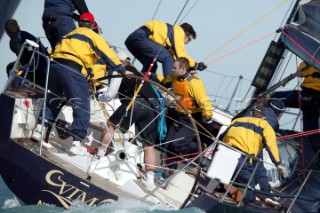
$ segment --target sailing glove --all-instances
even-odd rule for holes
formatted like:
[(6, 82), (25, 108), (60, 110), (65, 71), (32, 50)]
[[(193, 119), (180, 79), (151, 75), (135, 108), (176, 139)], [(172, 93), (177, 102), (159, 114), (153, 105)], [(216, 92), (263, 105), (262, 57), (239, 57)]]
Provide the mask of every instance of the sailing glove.
[(195, 69), (201, 71), (205, 70), (207, 67), (203, 62), (198, 62), (200, 63), (196, 63)]

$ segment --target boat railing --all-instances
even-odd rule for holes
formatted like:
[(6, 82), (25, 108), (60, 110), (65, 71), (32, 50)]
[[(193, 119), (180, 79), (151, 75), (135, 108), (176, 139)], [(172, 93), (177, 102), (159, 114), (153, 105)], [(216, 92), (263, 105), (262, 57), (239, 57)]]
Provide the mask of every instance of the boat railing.
[[(39, 51), (39, 46), (36, 42), (26, 39), (22, 46), (15, 62), (12, 69), (11, 69), (9, 77), (4, 88), (3, 92), (12, 90), (10, 89), (31, 87), (39, 89), (43, 92), (43, 100), (42, 109), (41, 124), (42, 130), (41, 128), (40, 144), (39, 155), (42, 155), (42, 151), (44, 139), (45, 118), (46, 110), (46, 103), (48, 96), (48, 91), (49, 93), (48, 87), (50, 71), (50, 64), (53, 60), (47, 55)], [(44, 57), (46, 61), (45, 82), (45, 86), (43, 87), (37, 84), (35, 78), (36, 74), (35, 71), (36, 67), (33, 67), (33, 70), (30, 70), (36, 54), (40, 57)], [(25, 51), (32, 51), (28, 64), (19, 67), (20, 61), (22, 56)], [(31, 80), (27, 78), (28, 73), (32, 71), (33, 73), (33, 79)], [(50, 94), (54, 95), (58, 98), (64, 99), (56, 94), (53, 94), (50, 90)], [(13, 81), (19, 79), (18, 83)], [(22, 70), (22, 75), (18, 72)], [(72, 104), (70, 101), (69, 103), (71, 106)], [(90, 113), (89, 111), (85, 113)]]
[[(47, 99), (48, 87), (48, 82), (50, 70), (49, 68), (50, 66), (50, 60), (49, 56), (39, 51), (39, 46), (36, 42), (26, 39), (21, 48), (17, 58), (11, 71), (10, 74), (9, 78), (4, 88), (4, 91), (7, 91), (10, 87), (11, 86), (14, 79), (20, 79), (21, 81), (20, 86), (23, 86), (26, 82), (30, 85), (34, 87), (36, 87), (44, 91), (44, 103), (45, 103)], [(37, 54), (42, 57), (44, 57), (47, 63), (46, 71), (46, 75), (45, 88), (42, 87), (35, 82), (35, 73), (34, 74), (33, 76), (33, 80), (31, 82), (27, 77), (27, 76), (30, 71), (30, 67), (32, 64), (33, 59), (34, 61), (35, 54)], [(29, 60), (29, 63), (21, 67), (18, 66), (24, 51), (31, 51), (32, 53)], [(43, 111), (42, 122), (41, 120), (42, 126), (40, 143), (40, 147), (39, 154), (42, 155), (43, 138), (44, 138), (43, 134), (46, 109), (45, 111), (45, 104), (43, 104), (42, 113)], [(24, 71), (23, 76), (18, 75), (18, 71), (22, 69)], [(35, 72), (35, 68), (34, 66), (34, 71)], [(19, 85), (14, 85), (17, 86)]]
[[(27, 40), (23, 43), (19, 53), (15, 62), (12, 69), (11, 69), (9, 77), (3, 90), (3, 92), (8, 90), (10, 86), (11, 86), (14, 79), (19, 78), (21, 81), (20, 85), (23, 85), (26, 81), (30, 84), (37, 87), (41, 88), (41, 86), (37, 85), (35, 82), (35, 75), (33, 75), (33, 80), (31, 81), (27, 79), (27, 76), (30, 71), (30, 68), (34, 59), (36, 53), (46, 58), (47, 61), (49, 61), (49, 57), (38, 50), (39, 46), (36, 42), (26, 39)], [(20, 61), (22, 56), (25, 51), (31, 51), (32, 53), (31, 55), (28, 63), (22, 66), (19, 66)], [(24, 70), (23, 76), (17, 74), (20, 70)]]

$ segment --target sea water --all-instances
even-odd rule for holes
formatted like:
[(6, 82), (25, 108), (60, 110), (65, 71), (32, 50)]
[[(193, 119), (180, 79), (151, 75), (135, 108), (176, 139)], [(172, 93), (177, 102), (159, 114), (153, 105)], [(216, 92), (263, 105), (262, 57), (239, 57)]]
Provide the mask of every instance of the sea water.
[(71, 206), (68, 210), (51, 205), (22, 205), (16, 197), (7, 187), (0, 176), (0, 212), (3, 213), (53, 213), (88, 213), (86, 212), (95, 213), (104, 213), (108, 212), (123, 213), (145, 213), (149, 212), (156, 213), (165, 213), (169, 212), (182, 213), (203, 213), (205, 212), (197, 208), (191, 208), (174, 211), (170, 210), (166, 205), (157, 205), (149, 206), (139, 201), (121, 198), (117, 201), (113, 203), (109, 204), (102, 204), (104, 205), (90, 207), (86, 205), (79, 201), (74, 201)]

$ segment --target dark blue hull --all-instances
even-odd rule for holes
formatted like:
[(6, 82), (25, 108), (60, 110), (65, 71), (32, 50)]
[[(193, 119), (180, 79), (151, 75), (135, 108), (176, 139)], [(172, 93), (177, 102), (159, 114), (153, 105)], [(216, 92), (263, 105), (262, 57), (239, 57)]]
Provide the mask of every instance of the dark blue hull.
[(0, 129), (0, 173), (7, 186), (16, 196), (26, 204), (30, 205), (37, 204), (53, 204), (60, 207), (68, 208), (72, 200), (79, 199), (89, 205), (98, 205), (116, 200), (117, 200), (117, 196), (99, 188), (87, 181), (74, 175), (22, 146), (15, 142), (10, 140), (10, 132), (14, 106), (14, 99), (1, 94), (0, 102), (2, 106), (0, 117), (2, 122)]

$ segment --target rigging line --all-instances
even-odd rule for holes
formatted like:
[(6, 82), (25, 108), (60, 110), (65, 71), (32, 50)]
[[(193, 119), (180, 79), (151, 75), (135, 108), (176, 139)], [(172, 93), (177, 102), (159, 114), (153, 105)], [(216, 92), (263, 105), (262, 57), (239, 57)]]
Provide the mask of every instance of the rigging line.
[[(238, 76), (234, 76), (222, 74), (218, 72), (213, 71), (206, 69), (206, 73), (208, 73), (220, 76), (232, 78), (238, 78)], [(251, 83), (251, 80), (246, 78), (243, 78), (243, 80), (245, 80)]]
[(282, 29), (284, 28), (280, 29), (281, 33), (282, 33), (291, 41), (299, 48), (304, 52), (310, 56), (313, 60), (319, 64), (320, 64), (320, 61), (316, 58), (308, 51), (298, 42), (295, 40), (288, 34)]
[(269, 33), (255, 40), (254, 41), (244, 45), (241, 47), (222, 56), (217, 59), (214, 60), (208, 63), (207, 62), (207, 66), (221, 60), (238, 52), (241, 50), (246, 48), (264, 39), (265, 39), (270, 36), (276, 33), (277, 32), (272, 32), (270, 33)]
[[(304, 179), (306, 178), (305, 167), (304, 146), (304, 142), (303, 137), (300, 137), (300, 144), (302, 152), (301, 162), (302, 166), (302, 171)], [(302, 117), (302, 112), (301, 107), (302, 103), (301, 96), (301, 91), (299, 86), (298, 88), (298, 101), (299, 111), (299, 115), (298, 115), (300, 118), (300, 130), (304, 129), (303, 128)], [(297, 78), (298, 85), (300, 85), (300, 80), (301, 79)]]
[(248, 96), (250, 91), (250, 90), (254, 87), (250, 84), (246, 93), (245, 92), (245, 97), (244, 95), (243, 99), (239, 100), (238, 103), (240, 102), (241, 103), (246, 103), (247, 105), (247, 101), (246, 100)]
[(320, 129), (313, 129), (315, 130), (310, 130), (302, 132), (292, 134), (288, 135), (284, 135), (284, 136), (277, 137), (277, 139), (281, 140), (285, 140), (294, 138), (304, 136), (313, 134), (320, 133)]
[(219, 88), (216, 92), (215, 97), (217, 97), (219, 93), (220, 88), (222, 88), (222, 86), (226, 78), (225, 75), (220, 83), (219, 87), (217, 88)]
[(211, 57), (226, 46), (232, 42), (237, 38), (239, 37), (245, 32), (261, 21), (266, 18), (274, 12), (285, 4), (288, 0), (284, 0), (283, 2), (278, 5), (269, 12), (258, 19), (254, 22), (239, 33), (234, 37), (219, 47), (215, 50), (207, 57), (202, 61), (204, 61), (208, 60)]
[[(232, 82), (237, 78), (233, 78), (231, 79), (230, 80), (228, 84), (227, 82), (225, 86), (227, 87), (223, 90), (223, 94), (230, 96), (228, 95), (229, 89), (229, 85), (232, 85)], [(218, 88), (222, 89), (224, 87), (221, 86)], [(230, 100), (230, 98), (227, 99)]]
[(191, 11), (199, 1), (200, 0), (197, 0), (192, 6), (186, 14), (181, 20), (179, 23), (179, 24), (185, 19), (188, 14), (189, 16), (189, 14)]
[(162, 0), (160, 0), (157, 6), (153, 16), (151, 20), (154, 20), (156, 13), (157, 13), (161, 3), (162, 3)]
[[(232, 78), (236, 78), (239, 76), (235, 76), (222, 74), (218, 72), (213, 71), (206, 69), (206, 73), (208, 73), (221, 76), (226, 77)], [(246, 80), (250, 82), (252, 81), (248, 79), (244, 79)]]
[[(294, 9), (294, 5), (296, 1), (291, 1), (291, 4), (288, 8), (286, 13), (283, 18), (281, 24), (280, 22), (279, 28), (284, 25), (284, 24), (288, 19), (289, 17), (290, 19), (291, 16), (290, 15), (288, 16), (289, 12), (293, 10)], [(274, 41), (276, 39), (276, 35), (275, 34)], [(287, 17), (286, 19), (287, 16), (288, 18)]]

